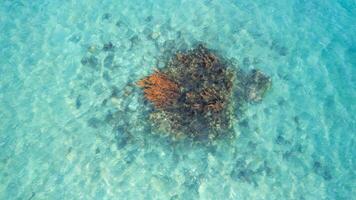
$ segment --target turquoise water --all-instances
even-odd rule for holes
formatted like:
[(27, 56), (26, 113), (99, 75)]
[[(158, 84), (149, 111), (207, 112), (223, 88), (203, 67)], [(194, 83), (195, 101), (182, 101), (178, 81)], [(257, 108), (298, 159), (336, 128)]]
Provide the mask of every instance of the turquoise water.
[[(356, 195), (355, 186), (356, 80), (356, 2), (352, 0), (306, 1), (300, 0), (282, 1), (198, 0), (194, 1), (140, 0), (114, 0), (40, 1), (2, 0), (0, 4), (0, 199), (301, 199), (352, 199)], [(145, 104), (141, 91), (131, 84), (152, 72), (154, 67), (162, 67), (164, 58), (175, 50), (192, 48), (197, 42), (202, 42), (239, 64), (242, 70), (260, 69), (271, 77), (273, 86), (261, 103), (247, 104), (241, 120), (234, 120), (234, 138), (217, 140), (209, 144), (198, 144), (187, 141), (173, 141), (168, 137), (156, 134), (146, 116), (150, 106)], [(102, 50), (103, 45), (111, 42), (116, 48)], [(91, 58), (90, 64), (83, 65), (83, 58)]]

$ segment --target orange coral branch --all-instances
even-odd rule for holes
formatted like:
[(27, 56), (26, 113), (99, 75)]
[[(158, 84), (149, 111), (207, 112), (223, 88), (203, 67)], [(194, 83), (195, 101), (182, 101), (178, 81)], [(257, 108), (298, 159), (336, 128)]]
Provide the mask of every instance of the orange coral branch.
[(154, 73), (149, 76), (142, 79), (137, 82), (137, 85), (143, 88), (144, 90), (144, 94), (146, 98), (147, 99), (154, 104), (156, 108), (166, 108), (175, 104), (180, 96), (180, 89), (178, 84), (168, 78), (166, 74), (162, 73), (157, 70)]

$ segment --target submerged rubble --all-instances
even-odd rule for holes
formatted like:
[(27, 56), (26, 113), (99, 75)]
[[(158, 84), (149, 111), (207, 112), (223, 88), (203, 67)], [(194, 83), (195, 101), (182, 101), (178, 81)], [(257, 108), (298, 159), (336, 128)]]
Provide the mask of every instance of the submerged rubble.
[[(150, 118), (157, 127), (159, 129), (176, 137), (187, 137), (197, 139), (212, 139), (228, 131), (231, 126), (234, 110), (234, 106), (241, 106), (243, 102), (250, 101), (260, 101), (269, 87), (271, 82), (269, 78), (258, 70), (253, 70), (250, 74), (237, 73), (233, 70), (235, 67), (211, 50), (206, 48), (202, 45), (198, 45), (197, 47), (186, 52), (177, 52), (169, 61), (163, 69), (156, 70), (150, 75), (138, 81), (137, 85), (142, 88), (146, 99), (153, 104), (153, 108), (150, 114)], [(237, 94), (238, 98), (234, 98)]]

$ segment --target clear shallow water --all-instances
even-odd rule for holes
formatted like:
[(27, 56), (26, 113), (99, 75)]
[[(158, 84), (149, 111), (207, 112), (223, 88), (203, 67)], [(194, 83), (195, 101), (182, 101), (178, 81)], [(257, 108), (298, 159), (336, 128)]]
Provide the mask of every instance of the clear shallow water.
[[(0, 199), (353, 199), (355, 179), (355, 103), (356, 46), (355, 35), (356, 5), (354, 1), (288, 1), (256, 1), (252, 3), (240, 1), (137, 1), (5, 1), (0, 3)], [(148, 106), (144, 104), (141, 93), (129, 84), (151, 72), (154, 66), (162, 67), (161, 57), (170, 53), (174, 48), (185, 49), (192, 47), (199, 40), (237, 62), (243, 70), (258, 68), (271, 76), (273, 83), (272, 88), (261, 103), (248, 105), (242, 119), (234, 124), (236, 138), (220, 140), (208, 145), (193, 144), (186, 141), (175, 142), (152, 133), (147, 116)], [(98, 62), (90, 66), (81, 64), (82, 57), (94, 55)], [(111, 41), (116, 47), (114, 52), (101, 51), (102, 45)], [(117, 97), (111, 98), (114, 90)]]

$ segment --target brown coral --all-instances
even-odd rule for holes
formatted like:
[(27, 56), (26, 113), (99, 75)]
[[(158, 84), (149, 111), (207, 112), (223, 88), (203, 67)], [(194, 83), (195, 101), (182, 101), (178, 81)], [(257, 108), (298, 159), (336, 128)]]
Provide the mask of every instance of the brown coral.
[(137, 82), (137, 85), (143, 88), (144, 88), (144, 94), (147, 100), (148, 100), (153, 103), (155, 107), (159, 109), (164, 108), (168, 108), (174, 106), (178, 100), (180, 96), (180, 89), (178, 84), (168, 78), (167, 75), (157, 70), (154, 73), (149, 76), (142, 79)]

